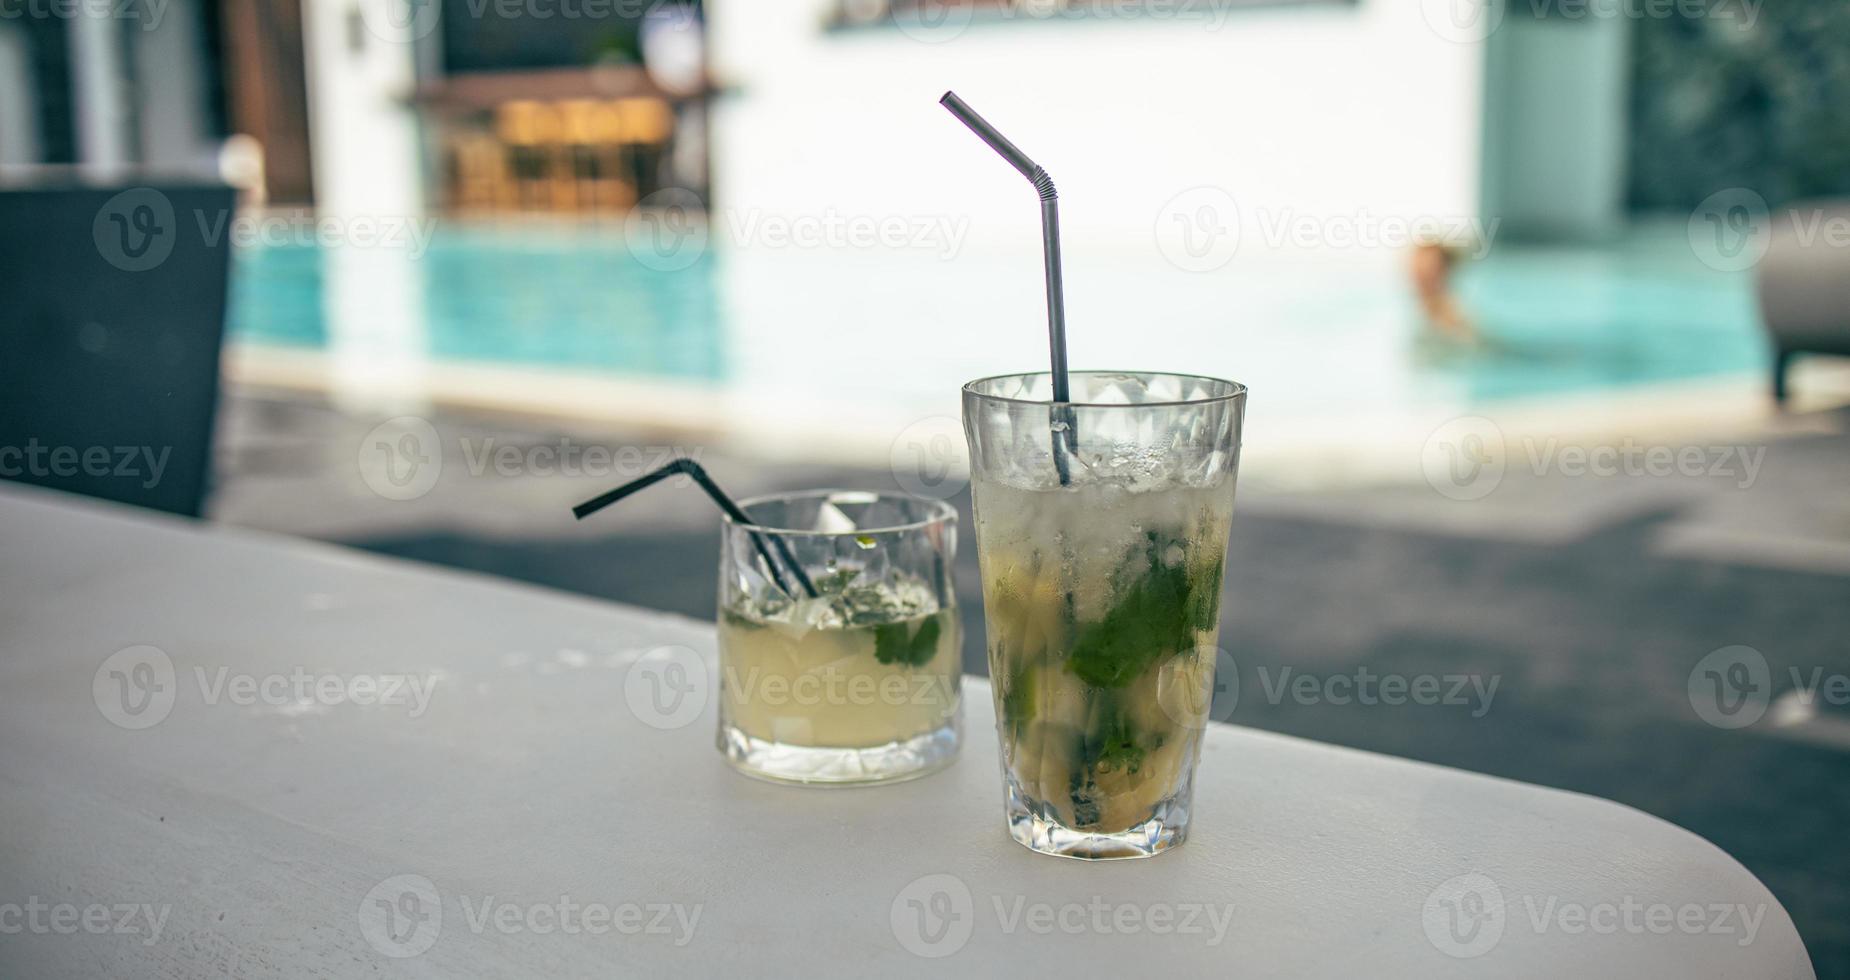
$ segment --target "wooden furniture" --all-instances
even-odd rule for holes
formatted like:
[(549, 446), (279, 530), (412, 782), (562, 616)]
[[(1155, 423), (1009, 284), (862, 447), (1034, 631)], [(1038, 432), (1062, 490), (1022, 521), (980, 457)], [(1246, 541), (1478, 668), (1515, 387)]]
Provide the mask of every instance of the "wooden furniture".
[(658, 185), (661, 162), (671, 150), (676, 131), (677, 106), (688, 99), (661, 91), (634, 65), (586, 69), (454, 74), (420, 92), (419, 100), (436, 124), (445, 162), (445, 200), (459, 212), (517, 211), (574, 214), (624, 213)]

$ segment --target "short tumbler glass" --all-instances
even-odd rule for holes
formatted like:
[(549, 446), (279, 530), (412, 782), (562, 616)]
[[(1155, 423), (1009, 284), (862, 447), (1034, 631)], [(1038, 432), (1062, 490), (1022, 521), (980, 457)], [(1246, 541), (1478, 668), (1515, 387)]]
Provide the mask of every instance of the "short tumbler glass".
[(942, 502), (867, 491), (817, 490), (756, 498), (740, 503), (750, 523), (726, 519), (723, 528), (718, 626), (721, 675), (719, 747), (731, 764), (750, 776), (807, 784), (855, 784), (911, 778), (936, 770), (955, 759), (960, 731), (961, 636), (952, 577), (957, 517), (954, 509)]
[(1009, 828), (1016, 840), (1038, 852), (1084, 858), (1146, 857), (1182, 843), (1188, 831), (1194, 774), (1213, 689), (1222, 582), (1238, 466), (1245, 388), (1233, 382), (1176, 374), (1077, 372), (1070, 375), (1070, 401), (1055, 406), (1047, 373), (986, 378), (963, 386), (963, 414), (971, 458), (976, 529)]

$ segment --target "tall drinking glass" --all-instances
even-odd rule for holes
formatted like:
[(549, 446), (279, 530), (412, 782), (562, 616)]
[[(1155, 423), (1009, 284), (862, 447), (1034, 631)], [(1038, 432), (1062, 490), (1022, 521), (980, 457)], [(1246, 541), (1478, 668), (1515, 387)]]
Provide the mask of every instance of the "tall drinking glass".
[(1234, 496), (1246, 388), (1233, 382), (1175, 374), (1076, 372), (1070, 375), (1070, 402), (1055, 406), (1047, 372), (987, 378), (963, 386), (963, 417), (971, 455), (976, 528), (1009, 828), (1016, 840), (1039, 852), (1085, 858), (1146, 857), (1182, 843), (1188, 831), (1194, 774), (1213, 688), (1223, 571)]
[[(748, 774), (774, 780), (812, 784), (881, 782), (923, 775), (953, 761), (959, 741), (961, 646), (952, 575), (957, 513), (943, 502), (864, 491), (817, 490), (741, 501), (748, 523), (726, 518), (723, 529), (718, 627), (721, 676), (719, 747), (731, 764)], [(798, 568), (817, 594), (799, 587)]]

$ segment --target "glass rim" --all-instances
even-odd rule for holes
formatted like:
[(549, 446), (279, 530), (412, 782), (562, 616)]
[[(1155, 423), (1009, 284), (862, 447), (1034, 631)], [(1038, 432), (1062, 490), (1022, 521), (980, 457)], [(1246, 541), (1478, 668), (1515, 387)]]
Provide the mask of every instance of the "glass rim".
[(899, 533), (918, 530), (937, 525), (955, 524), (958, 516), (955, 508), (944, 501), (901, 492), (848, 488), (817, 488), (811, 489), (768, 493), (742, 499), (737, 502), (740, 510), (749, 513), (750, 507), (767, 502), (814, 498), (830, 499), (836, 495), (857, 495), (877, 500), (882, 499), (914, 502), (926, 505), (930, 514), (917, 520), (876, 527), (839, 531), (779, 527), (774, 525), (739, 521), (728, 514), (722, 514), (722, 524), (751, 532), (783, 536), (841, 537)]
[(965, 383), (961, 390), (965, 395), (990, 401), (1042, 406), (1059, 404), (1088, 409), (1143, 409), (1165, 407), (1205, 405), (1243, 399), (1249, 390), (1245, 384), (1214, 376), (1164, 371), (1108, 370), (1090, 370), (1068, 371), (1068, 377), (1087, 376), (1132, 376), (1137, 375), (1206, 381), (1228, 386), (1228, 391), (1223, 394), (1202, 397), (1128, 403), (1116, 402), (1108, 403), (1080, 401), (1055, 402), (1050, 399), (1045, 400), (999, 395), (977, 390), (978, 386), (1003, 380), (1042, 377), (1051, 377), (1051, 371), (1014, 372), (983, 377)]

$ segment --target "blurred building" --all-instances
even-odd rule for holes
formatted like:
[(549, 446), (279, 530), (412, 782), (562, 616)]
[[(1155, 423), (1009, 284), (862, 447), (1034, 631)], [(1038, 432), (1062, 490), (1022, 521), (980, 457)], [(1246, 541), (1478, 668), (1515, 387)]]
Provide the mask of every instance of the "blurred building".
[(18, 179), (52, 170), (102, 177), (136, 168), (181, 174), (214, 169), (218, 138), (226, 131), (219, 75), (219, 0), (118, 0), (114, 3), (10, 4), (0, 23), (0, 179)]
[(403, 214), (431, 206), (473, 210), (560, 211), (623, 210), (665, 185), (704, 191), (706, 78), (702, 19), (698, 4), (521, 0), (117, 0), (53, 4), (23, 0), (0, 19), (0, 180), (64, 174), (100, 178), (131, 174), (190, 175), (247, 174), (273, 203), (313, 203), (328, 211)]
[[(924, 204), (1012, 208), (1011, 188), (944, 184), (944, 165), (965, 150), (950, 134), (926, 136), (937, 93), (955, 86), (987, 111), (1033, 119), (1037, 153), (1093, 204), (1068, 220), (1139, 235), (1178, 187), (1225, 186), (1250, 210), (1496, 217), (1501, 239), (1597, 240), (1619, 232), (1639, 211), (1685, 211), (1719, 189), (1757, 187), (1772, 202), (1850, 192), (1850, 141), (1835, 115), (1850, 96), (1850, 7), (1836, 0), (1791, 0), (1777, 5), (1701, 0), (1673, 5), (1553, 3), (1530, 0), (450, 0), (14, 0), (0, 17), (0, 178), (68, 169), (81, 173), (238, 171), (258, 180), (270, 201), (393, 214), (433, 207), (480, 212), (621, 211), (670, 186), (707, 194), (709, 129), (724, 129), (726, 149), (710, 181), (734, 201), (794, 213), (885, 213), (900, 185)], [(226, 162), (220, 149), (232, 133), (253, 138)], [(737, 94), (716, 105), (712, 76)], [(876, 146), (881, 166), (860, 165)]]

